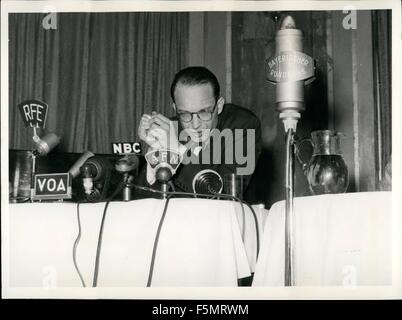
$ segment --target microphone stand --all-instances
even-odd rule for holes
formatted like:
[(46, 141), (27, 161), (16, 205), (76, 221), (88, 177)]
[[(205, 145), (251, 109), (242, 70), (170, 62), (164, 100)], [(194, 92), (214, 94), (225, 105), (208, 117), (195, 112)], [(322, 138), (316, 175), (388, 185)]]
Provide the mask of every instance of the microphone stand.
[[(31, 195), (30, 200), (32, 204), (34, 201), (34, 190), (35, 184), (34, 186), (35, 181), (34, 181), (36, 169), (36, 155), (35, 151), (32, 151), (31, 155), (32, 159), (32, 163), (31, 178)], [(34, 131), (33, 140), (36, 142), (39, 138), (39, 136), (37, 134), (36, 127), (33, 127), (33, 133)]]
[(169, 186), (168, 184), (173, 175), (172, 169), (168, 167), (170, 166), (161, 166), (161, 167), (157, 169), (155, 174), (156, 178), (157, 181), (161, 184), (162, 198), (166, 200), (168, 197)]
[(276, 84), (276, 109), (280, 112), (279, 118), (283, 120), (286, 134), (285, 191), (285, 261), (284, 278), (285, 286), (294, 286), (296, 282), (295, 277), (294, 252), (295, 251), (294, 234), (294, 165), (295, 155), (294, 136), (296, 131), (297, 123), (300, 117), (300, 112), (304, 110), (304, 95), (303, 86), (314, 79), (314, 63), (312, 58), (303, 53), (303, 36), (302, 31), (297, 29), (294, 19), (290, 16), (286, 16), (282, 20), (280, 27), (276, 34), (275, 40), (276, 44), (276, 56), (267, 60), (267, 76), (269, 81)]
[(162, 183), (161, 184), (161, 191), (163, 192), (162, 195), (162, 199), (166, 200), (167, 198), (167, 193), (169, 188), (168, 187), (168, 183), (164, 182)]
[[(130, 201), (132, 197), (131, 196), (131, 189), (127, 184), (123, 187), (122, 196), (123, 201)], [(123, 180), (129, 182), (130, 182), (131, 178), (130, 180), (131, 177), (128, 172), (125, 172), (123, 176)]]
[(294, 209), (293, 205), (294, 195), (294, 132), (292, 128), (289, 128), (286, 134), (286, 160), (285, 185), (286, 193), (285, 224), (285, 286), (292, 286), (295, 284), (293, 262), (294, 264), (294, 235), (293, 224)]
[(138, 167), (138, 158), (135, 156), (131, 156), (127, 154), (126, 156), (120, 159), (116, 162), (115, 167), (116, 171), (121, 173), (123, 174), (123, 178), (124, 186), (122, 190), (122, 200), (124, 201), (128, 201), (132, 200), (132, 189), (129, 185), (133, 179), (133, 176), (129, 173), (131, 172)]
[(31, 179), (31, 202), (34, 202), (33, 196), (34, 194), (34, 185), (35, 181), (34, 180), (36, 169), (36, 155), (32, 152), (31, 156), (32, 158), (32, 162)]

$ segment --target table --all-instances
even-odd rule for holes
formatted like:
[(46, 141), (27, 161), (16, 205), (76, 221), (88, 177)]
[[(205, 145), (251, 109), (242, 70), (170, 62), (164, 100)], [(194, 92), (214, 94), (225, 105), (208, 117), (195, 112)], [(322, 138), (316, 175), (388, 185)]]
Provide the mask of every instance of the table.
[[(255, 223), (250, 211), (246, 206), (244, 220), (240, 205), (231, 201), (181, 198), (170, 201), (160, 236), (156, 255), (152, 286), (237, 286), (237, 279), (249, 276), (256, 264), (256, 242)], [(10, 204), (10, 287), (79, 287), (81, 283), (73, 264), (72, 253), (73, 244), (78, 234), (77, 204), (66, 203), (38, 203)], [(164, 200), (146, 199), (127, 202), (110, 202), (104, 227), (99, 269), (98, 287), (122, 287), (145, 286), (147, 282), (154, 240), (165, 202)], [(80, 204), (81, 238), (77, 248), (77, 263), (87, 286), (91, 286), (100, 224), (105, 203)]]
[[(294, 206), (295, 236), (295, 270), (296, 286), (337, 286), (390, 285), (392, 278), (392, 205), (391, 192), (366, 192), (361, 193), (337, 194), (295, 198)], [(284, 242), (285, 238), (284, 225), (285, 202), (281, 201), (272, 206), (265, 224), (260, 253), (254, 276), (253, 286), (284, 286)]]

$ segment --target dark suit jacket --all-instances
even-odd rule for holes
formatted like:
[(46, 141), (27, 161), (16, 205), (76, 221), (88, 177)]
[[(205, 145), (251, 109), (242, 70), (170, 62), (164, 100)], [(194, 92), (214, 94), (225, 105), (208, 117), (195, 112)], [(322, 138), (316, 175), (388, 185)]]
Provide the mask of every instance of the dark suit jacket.
[[(217, 171), (222, 177), (226, 174), (231, 173), (239, 174), (238, 169), (248, 167), (244, 160), (249, 157), (248, 161), (254, 161), (254, 165), (250, 174), (243, 175), (243, 187), (245, 191), (258, 160), (261, 150), (261, 130), (260, 121), (251, 110), (232, 104), (225, 104), (222, 111), (218, 116), (218, 122), (217, 126), (218, 132), (222, 132), (226, 129), (230, 130), (233, 134), (233, 142), (230, 138), (226, 142), (226, 138), (218, 139), (211, 138), (208, 144), (198, 155), (199, 163), (181, 164), (173, 178), (172, 181), (177, 191), (193, 192), (192, 183), (194, 176), (200, 171), (206, 169), (211, 169)], [(160, 185), (156, 181), (151, 187), (146, 180), (146, 165), (140, 173), (137, 183), (160, 190)], [(251, 143), (247, 143), (247, 129), (251, 129), (255, 134), (255, 140)], [(201, 163), (206, 152), (210, 154), (209, 159), (209, 163)], [(179, 132), (182, 130), (179, 122)], [(219, 150), (217, 143), (221, 145)], [(239, 157), (239, 151), (243, 157)], [(172, 120), (177, 120), (177, 118), (172, 118)], [(189, 155), (192, 150), (188, 150)]]

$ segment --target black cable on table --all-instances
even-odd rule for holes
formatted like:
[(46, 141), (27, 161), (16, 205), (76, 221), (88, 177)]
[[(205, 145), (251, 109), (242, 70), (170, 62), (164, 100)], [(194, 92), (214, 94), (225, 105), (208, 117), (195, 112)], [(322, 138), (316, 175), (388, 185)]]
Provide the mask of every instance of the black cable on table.
[[(110, 198), (109, 196), (108, 201), (106, 204), (102, 219), (101, 227), (100, 232), (98, 239), (97, 254), (95, 264), (95, 268), (94, 279), (96, 278), (95, 284), (97, 282), (97, 278), (99, 266), (99, 260), (101, 240), (103, 231), (103, 226), (106, 214), (107, 207), (109, 202), (116, 196), (118, 192), (120, 192), (127, 182), (124, 180), (117, 188)], [(78, 230), (78, 234), (73, 246), (73, 260), (74, 266), (80, 278), (83, 287), (86, 287), (86, 285), (78, 266), (76, 257), (77, 249), (79, 242), (81, 238), (81, 226), (79, 206), (82, 202), (77, 202), (77, 214)], [(100, 200), (91, 202), (92, 203), (99, 203), (104, 201), (101, 198)], [(104, 195), (106, 193), (101, 193)], [(109, 178), (106, 180), (109, 180), (110, 176)]]
[(181, 192), (165, 192), (147, 187), (140, 186), (132, 183), (128, 183), (127, 185), (143, 191), (146, 191), (159, 194), (164, 194), (172, 196), (177, 195), (183, 195), (192, 197), (196, 196), (209, 198), (214, 197), (218, 197), (235, 200), (240, 203), (242, 211), (243, 216), (245, 216), (244, 204), (248, 206), (252, 213), (254, 219), (256, 232), (257, 256), (258, 258), (260, 248), (259, 233), (258, 224), (258, 220), (255, 212), (251, 205), (235, 196), (224, 194), (212, 194), (214, 195), (208, 194), (195, 193)]
[(86, 287), (86, 285), (78, 266), (76, 259), (76, 253), (77, 247), (81, 237), (81, 227), (80, 216), (79, 207), (80, 203), (77, 203), (77, 214), (78, 230), (78, 234), (76, 239), (75, 240), (73, 248), (73, 262), (76, 270), (79, 276), (83, 287)]
[[(195, 193), (177, 192), (164, 192), (150, 188), (140, 186), (124, 181), (107, 200), (103, 213), (98, 239), (93, 280), (93, 287), (97, 286), (101, 248), (104, 225), (106, 217), (107, 209), (111, 200), (121, 191), (124, 186), (129, 186), (146, 191), (168, 195), (158, 228), (154, 243), (149, 274), (148, 278), (147, 287), (151, 286), (157, 249), (161, 230), (166, 214), (169, 202), (172, 196), (177, 195), (196, 196), (209, 198), (218, 196), (222, 198), (232, 199), (240, 203), (242, 211), (243, 217), (245, 217), (244, 204), (249, 207), (253, 215), (256, 227), (257, 245), (257, 256), (258, 258), (260, 244), (259, 243), (259, 238), (258, 221), (254, 209), (247, 203), (234, 196), (222, 194), (215, 195)], [(82, 283), (84, 287), (86, 286), (77, 264), (76, 261), (76, 249), (81, 236), (81, 226), (79, 214), (79, 202), (77, 205), (77, 216), (79, 228), (79, 232), (75, 241), (73, 249), (73, 258), (75, 267), (80, 277)]]
[(153, 273), (157, 248), (158, 247), (159, 239), (160, 234), (167, 210), (170, 199), (169, 195), (166, 200), (163, 212), (160, 220), (155, 238), (153, 247), (151, 260), (150, 267), (147, 284), (147, 287), (150, 287), (152, 282)]
[(96, 254), (95, 263), (94, 273), (93, 280), (93, 285), (91, 286), (96, 287), (97, 285), (98, 276), (99, 268), (100, 256), (102, 240), (103, 234), (104, 224), (106, 216), (107, 209), (109, 205), (110, 201), (107, 201), (105, 205), (103, 213), (102, 218), (101, 224), (99, 232), (98, 239)]
[(106, 217), (107, 209), (109, 205), (111, 200), (122, 190), (127, 183), (127, 179), (125, 179), (116, 189), (112, 195), (108, 198), (104, 208), (101, 224), (99, 232), (98, 239), (96, 254), (94, 271), (93, 282), (93, 287), (96, 287), (97, 285), (98, 276), (99, 270), (100, 257), (101, 249), (103, 234), (104, 225)]
[(176, 192), (175, 186), (174, 185), (172, 181), (169, 181), (168, 184), (174, 193), (175, 192)]

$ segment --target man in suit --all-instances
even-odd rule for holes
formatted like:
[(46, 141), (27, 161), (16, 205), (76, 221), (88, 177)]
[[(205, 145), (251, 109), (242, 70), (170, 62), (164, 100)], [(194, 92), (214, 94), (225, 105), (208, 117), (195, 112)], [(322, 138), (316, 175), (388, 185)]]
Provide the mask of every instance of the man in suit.
[[(220, 87), (215, 75), (205, 67), (189, 67), (177, 72), (171, 86), (171, 96), (176, 116), (170, 119), (161, 114), (155, 113), (143, 115), (138, 130), (139, 136), (148, 146), (148, 150), (168, 149), (177, 151), (181, 155), (183, 160), (172, 179), (176, 191), (193, 192), (192, 184), (195, 175), (202, 170), (211, 169), (217, 172), (222, 176), (233, 173), (243, 177), (243, 189), (245, 189), (255, 168), (261, 149), (261, 134), (260, 121), (250, 110), (231, 104), (225, 104), (224, 98), (220, 96)], [(145, 174), (147, 185), (153, 188), (158, 188), (154, 172), (148, 163)]]

